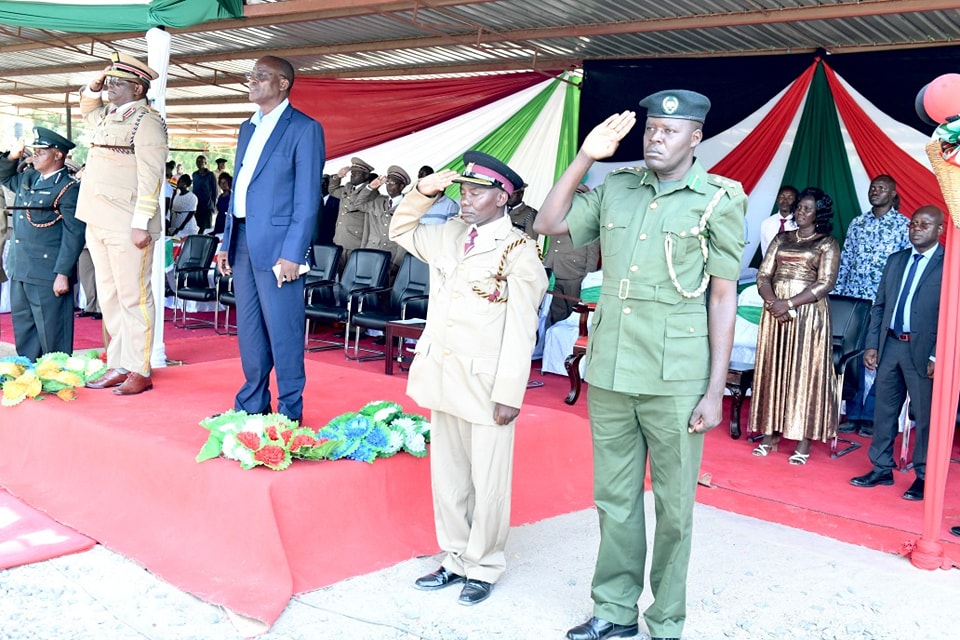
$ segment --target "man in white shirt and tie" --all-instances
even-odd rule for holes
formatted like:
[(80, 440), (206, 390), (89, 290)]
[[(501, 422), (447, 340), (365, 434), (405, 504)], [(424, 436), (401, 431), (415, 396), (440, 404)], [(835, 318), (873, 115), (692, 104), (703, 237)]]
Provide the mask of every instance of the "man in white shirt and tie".
[(779, 191), (776, 201), (778, 211), (763, 221), (760, 226), (760, 245), (761, 255), (765, 256), (770, 243), (775, 236), (781, 232), (795, 230), (797, 226), (793, 218), (793, 206), (798, 195), (798, 190), (790, 185), (782, 185)]

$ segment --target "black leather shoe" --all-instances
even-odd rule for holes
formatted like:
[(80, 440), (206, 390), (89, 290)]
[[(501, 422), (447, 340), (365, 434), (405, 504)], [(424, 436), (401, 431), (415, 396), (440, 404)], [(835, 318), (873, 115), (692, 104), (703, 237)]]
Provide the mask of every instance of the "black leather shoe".
[(855, 420), (849, 420), (838, 425), (838, 432), (843, 433), (851, 433), (859, 430), (859, 421)]
[(860, 423), (858, 431), (858, 435), (865, 437), (872, 437), (874, 427), (874, 423), (871, 421), (864, 421)]
[(861, 476), (855, 477), (850, 480), (850, 484), (855, 486), (868, 488), (880, 485), (893, 485), (894, 483), (892, 471), (879, 471), (873, 470), (867, 474)]
[(494, 584), (487, 582), (478, 580), (468, 579), (465, 584), (458, 599), (459, 604), (467, 606), (471, 606), (479, 603), (487, 599), (492, 592)]
[(415, 582), (416, 588), (423, 590), (434, 590), (441, 589), (450, 585), (465, 581), (464, 576), (451, 572), (441, 566), (437, 571), (418, 578)]
[(951, 527), (949, 531), (952, 535), (960, 537), (960, 526), (953, 526), (955, 527)]
[(921, 478), (917, 478), (910, 487), (903, 495), (904, 500), (918, 501), (923, 500), (924, 496), (925, 480)]
[(624, 638), (637, 636), (638, 630), (638, 624), (626, 625), (622, 625), (607, 621), (593, 616), (590, 620), (569, 630), (566, 636), (567, 640), (603, 640), (607, 638)]

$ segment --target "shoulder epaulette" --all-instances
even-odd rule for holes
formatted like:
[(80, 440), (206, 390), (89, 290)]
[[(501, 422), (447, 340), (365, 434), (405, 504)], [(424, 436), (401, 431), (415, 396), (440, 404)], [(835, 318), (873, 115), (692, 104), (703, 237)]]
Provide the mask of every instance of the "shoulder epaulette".
[(610, 172), (611, 174), (626, 173), (630, 173), (642, 176), (648, 169), (641, 167), (634, 167), (628, 166), (616, 169)]
[(722, 187), (732, 196), (743, 193), (743, 188), (740, 182), (718, 175), (712, 174), (708, 174), (708, 182), (711, 184)]

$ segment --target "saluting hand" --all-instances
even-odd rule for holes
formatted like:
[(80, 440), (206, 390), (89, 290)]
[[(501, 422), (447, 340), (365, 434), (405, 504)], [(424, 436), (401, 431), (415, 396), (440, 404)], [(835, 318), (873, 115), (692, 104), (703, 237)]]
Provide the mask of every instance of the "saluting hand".
[(621, 113), (613, 114), (589, 133), (581, 146), (581, 150), (586, 156), (595, 161), (604, 159), (612, 156), (618, 147), (620, 142), (630, 131), (636, 123), (636, 112), (627, 110)]
[(370, 189), (375, 191), (379, 189), (386, 181), (387, 177), (383, 175), (379, 175), (374, 179), (370, 181), (369, 185)]
[(419, 180), (416, 185), (416, 189), (422, 194), (428, 196), (432, 196), (442, 192), (454, 182), (452, 181), (460, 175), (456, 172), (448, 169), (431, 174)]
[(8, 160), (15, 161), (20, 159), (23, 153), (26, 143), (24, 138), (20, 138), (11, 148), (8, 154)]
[(341, 179), (345, 177), (350, 171), (351, 169), (349, 165), (338, 170), (337, 175)]

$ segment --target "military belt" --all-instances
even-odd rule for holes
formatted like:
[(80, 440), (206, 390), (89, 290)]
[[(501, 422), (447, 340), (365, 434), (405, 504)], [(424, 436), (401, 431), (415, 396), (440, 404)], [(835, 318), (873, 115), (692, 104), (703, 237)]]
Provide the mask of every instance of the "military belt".
[(601, 295), (607, 295), (616, 297), (621, 300), (647, 300), (673, 304), (684, 301), (703, 303), (703, 295), (692, 298), (685, 298), (679, 294), (673, 286), (667, 286), (651, 285), (634, 282), (627, 278), (619, 280), (604, 280), (601, 286)]
[(119, 151), (132, 151), (135, 147), (128, 145), (123, 146), (119, 145), (107, 145), (91, 143), (90, 146), (92, 148), (100, 148)]

